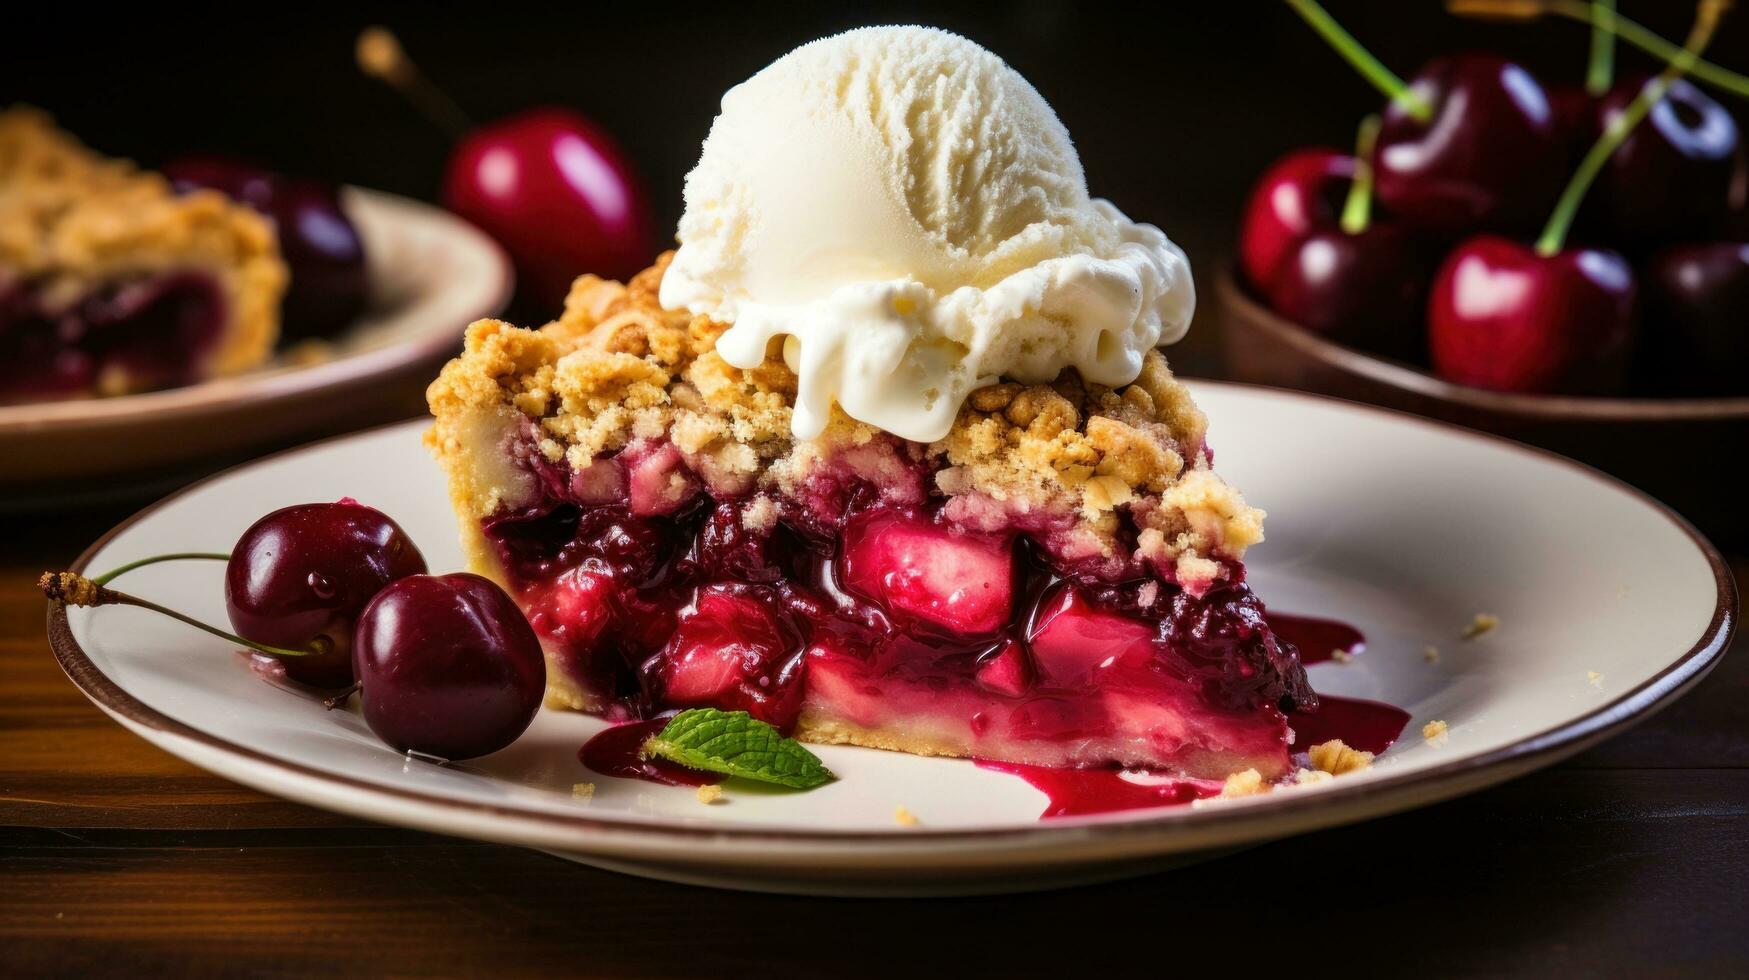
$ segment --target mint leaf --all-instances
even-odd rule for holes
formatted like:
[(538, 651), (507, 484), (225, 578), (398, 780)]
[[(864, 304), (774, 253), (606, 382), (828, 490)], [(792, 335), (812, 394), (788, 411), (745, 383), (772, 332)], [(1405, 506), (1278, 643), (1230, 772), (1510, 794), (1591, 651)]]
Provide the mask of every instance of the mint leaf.
[(801, 789), (814, 789), (836, 778), (813, 753), (791, 738), (784, 737), (771, 725), (753, 718), (746, 712), (701, 708), (682, 711), (643, 746), (646, 754), (660, 757), (687, 767)]

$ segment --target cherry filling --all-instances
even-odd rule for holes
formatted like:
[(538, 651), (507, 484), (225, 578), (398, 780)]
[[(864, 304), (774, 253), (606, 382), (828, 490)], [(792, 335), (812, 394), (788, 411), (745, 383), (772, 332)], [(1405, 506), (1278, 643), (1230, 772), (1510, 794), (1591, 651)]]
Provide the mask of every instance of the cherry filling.
[(201, 368), (219, 338), (226, 313), (226, 302), (210, 276), (195, 270), (179, 270), (125, 283), (111, 283), (92, 290), (70, 304), (50, 309), (37, 289), (27, 282), (0, 280), (0, 402), (37, 400), (84, 395), (107, 387), (104, 379), (120, 376), (129, 390), (184, 385), (200, 379)]
[(1241, 574), (1197, 596), (1155, 575), (1113, 576), (1110, 561), (1071, 560), (1051, 552), (1034, 528), (970, 533), (948, 518), (946, 501), (897, 493), (844, 471), (815, 478), (801, 495), (713, 499), (670, 446), (641, 443), (576, 473), (523, 449), (517, 450), (544, 490), (539, 503), (482, 522), (510, 581), (559, 670), (579, 687), (600, 697), (609, 717), (646, 718), (675, 707), (742, 709), (777, 726), (907, 749), (1057, 766), (1142, 765), (1221, 774), (1253, 764), (1272, 776), (1287, 768), (1286, 714), (1317, 706), (1293, 646), (1274, 637)]

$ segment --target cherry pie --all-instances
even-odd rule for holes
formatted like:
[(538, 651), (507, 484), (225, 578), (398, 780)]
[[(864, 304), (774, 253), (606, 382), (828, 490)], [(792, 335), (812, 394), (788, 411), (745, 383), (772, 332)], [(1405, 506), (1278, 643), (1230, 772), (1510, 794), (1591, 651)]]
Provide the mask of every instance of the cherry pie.
[(1210, 470), (1204, 417), (1156, 350), (1135, 383), (1117, 390), (1083, 383), (1071, 370), (1046, 387), (1003, 383), (974, 392), (947, 437), (929, 445), (902, 440), (836, 413), (822, 438), (800, 443), (790, 436), (796, 377), (778, 355), (750, 372), (729, 367), (713, 348), (725, 325), (661, 307), (656, 296), (668, 257), (624, 285), (586, 276), (576, 281), (560, 319), (536, 331), (483, 319), (428, 393), (436, 421), (427, 442), (446, 470), (472, 568), (503, 583), (522, 605), (548, 652), (548, 704), (625, 719), (696, 705), (746, 710), (806, 740), (1049, 766), (1125, 766), (1216, 778), (1253, 768), (1266, 779), (1291, 773), (1289, 716), (1317, 705), (1294, 647), (1271, 632), (1240, 564), (1246, 548), (1262, 538), (1262, 515)]
[(280, 300), (288, 278), (270, 224), (255, 213), (211, 191), (178, 196), (162, 177), (92, 153), (34, 109), (0, 110), (0, 403), (117, 394), (182, 384), (253, 368), (268, 358), (278, 331)]

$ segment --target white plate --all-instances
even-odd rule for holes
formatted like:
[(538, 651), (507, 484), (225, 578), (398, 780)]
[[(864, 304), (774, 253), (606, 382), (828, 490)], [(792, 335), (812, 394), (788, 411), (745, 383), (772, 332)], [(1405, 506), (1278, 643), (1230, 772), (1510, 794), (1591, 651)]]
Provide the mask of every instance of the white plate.
[(369, 311), (335, 340), (326, 356), (311, 363), (290, 363), (283, 357), (254, 372), (183, 387), (122, 397), (0, 406), (0, 507), (17, 505), (28, 495), (63, 507), (69, 498), (116, 489), (114, 476), (154, 469), (158, 474), (203, 459), (339, 429), (334, 422), (403, 418), (442, 360), (460, 348), (462, 329), (472, 320), (498, 312), (509, 297), (513, 283), (508, 260), (497, 244), (467, 222), (435, 206), (380, 192), (347, 187), (344, 202), (366, 245), (372, 296)]
[[(1641, 718), (1700, 679), (1727, 645), (1736, 603), (1726, 564), (1686, 523), (1632, 489), (1555, 456), (1407, 416), (1294, 393), (1203, 383), (1194, 389), (1211, 416), (1220, 469), (1271, 513), (1268, 542), (1251, 552), (1251, 580), (1273, 610), (1339, 617), (1366, 630), (1370, 648), (1352, 663), (1312, 667), (1319, 691), (1386, 700), (1414, 713), (1406, 736), (1369, 770), (1318, 786), (1202, 805), (1039, 822), (1044, 797), (1017, 778), (952, 761), (830, 745), (817, 750), (841, 780), (809, 794), (730, 793), (726, 803), (704, 807), (690, 790), (597, 776), (581, 768), (575, 752), (601, 722), (545, 710), (520, 742), (495, 756), (447, 768), (404, 758), (376, 742), (355, 713), (327, 712), (312, 698), (263, 683), (226, 644), (131, 607), (52, 613), (51, 638), (67, 674), (103, 709), (148, 740), (196, 764), (265, 792), (377, 821), (550, 850), (605, 868), (730, 887), (845, 894), (1012, 890), (1137, 873), (1224, 849), (1434, 802), (1545, 766)], [(318, 444), (251, 464), (184, 490), (119, 527), (81, 557), (78, 568), (99, 570), (155, 552), (226, 548), (254, 518), (279, 505), (353, 495), (392, 514), (420, 544), (434, 570), (459, 566), (455, 529), (440, 474), (418, 442), (423, 423), (409, 423)], [(152, 566), (123, 579), (126, 589), (222, 623), (222, 572), (215, 562)], [(1479, 611), (1498, 615), (1501, 626), (1473, 642), (1457, 638)], [(1443, 745), (1423, 742), (1419, 726), (1437, 718), (1450, 726)], [(900, 804), (922, 819), (916, 828), (894, 823)], [(593, 799), (573, 798), (574, 783), (594, 782)], [(1436, 665), (1423, 658), (1429, 644), (1444, 652)]]

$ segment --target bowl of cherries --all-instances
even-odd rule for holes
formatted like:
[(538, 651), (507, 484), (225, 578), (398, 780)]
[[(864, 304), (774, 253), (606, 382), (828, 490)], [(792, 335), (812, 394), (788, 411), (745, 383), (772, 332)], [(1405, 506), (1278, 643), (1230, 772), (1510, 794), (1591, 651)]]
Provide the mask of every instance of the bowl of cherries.
[[(1255, 183), (1241, 218), (1237, 258), (1217, 286), (1229, 372), (1241, 380), (1321, 392), (1442, 419), (1550, 448), (1613, 473), (1667, 501), (1719, 536), (1749, 533), (1749, 521), (1718, 473), (1719, 448), (1749, 444), (1749, 211), (1744, 132), (1723, 100), (1749, 95), (1749, 79), (1700, 59), (1724, 4), (1703, 0), (1686, 45), (1663, 41), (1601, 4), (1559, 7), (1594, 24), (1591, 69), (1583, 86), (1554, 84), (1509, 59), (1477, 51), (1438, 56), (1407, 80), (1397, 78), (1310, 0), (1287, 1), (1388, 96), (1387, 106), (1363, 122), (1354, 149), (1298, 148), (1275, 160)], [(1618, 34), (1665, 61), (1659, 74), (1612, 77), (1611, 39)], [(1454, 12), (1495, 14), (1545, 8), (1506, 0), (1450, 0)]]

